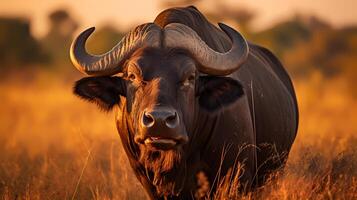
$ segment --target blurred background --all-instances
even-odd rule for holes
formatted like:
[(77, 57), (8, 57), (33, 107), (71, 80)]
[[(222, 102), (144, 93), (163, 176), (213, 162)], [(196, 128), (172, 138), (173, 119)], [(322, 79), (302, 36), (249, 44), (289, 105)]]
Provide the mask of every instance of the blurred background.
[[(212, 22), (223, 22), (236, 28), (250, 41), (268, 48), (277, 55), (291, 76), (296, 89), (300, 110), (300, 121), (299, 132), (288, 162), (285, 175), (276, 180), (260, 191), (259, 196), (273, 199), (328, 198), (357, 198), (357, 136), (357, 15), (355, 9), (357, 5), (356, 0), (314, 0), (260, 0), (248, 1), (226, 0), (222, 1), (184, 0), (176, 1), (162, 0), (140, 1), (107, 0), (105, 1), (35, 0), (23, 1), (0, 1), (0, 187), (0, 195), (2, 199), (144, 199), (145, 195), (127, 163), (126, 156), (122, 151), (120, 141), (115, 128), (113, 113), (101, 113), (95, 106), (79, 100), (72, 93), (72, 83), (83, 77), (71, 64), (69, 58), (69, 48), (73, 38), (86, 28), (93, 26), (97, 28), (87, 45), (88, 51), (97, 54), (107, 52), (131, 29), (140, 24), (152, 21), (164, 9), (175, 6), (195, 5)], [(301, 187), (295, 188), (298, 182)]]

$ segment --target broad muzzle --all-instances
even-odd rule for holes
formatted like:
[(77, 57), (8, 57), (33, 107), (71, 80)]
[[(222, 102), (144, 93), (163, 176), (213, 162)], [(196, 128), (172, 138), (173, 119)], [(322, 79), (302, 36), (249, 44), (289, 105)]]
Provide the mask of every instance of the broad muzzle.
[(175, 146), (186, 144), (188, 141), (188, 137), (186, 131), (179, 114), (175, 109), (164, 107), (157, 107), (153, 109), (146, 109), (142, 112), (140, 121), (141, 133), (135, 139), (136, 142), (152, 147), (159, 149), (169, 149), (177, 147)]

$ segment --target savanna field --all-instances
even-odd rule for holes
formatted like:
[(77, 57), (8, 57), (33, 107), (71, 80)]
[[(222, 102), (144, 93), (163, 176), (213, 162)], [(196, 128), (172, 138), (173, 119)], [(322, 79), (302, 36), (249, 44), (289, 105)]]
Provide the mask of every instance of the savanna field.
[[(116, 10), (108, 21), (101, 23), (92, 22), (85, 24), (83, 19), (95, 19), (94, 15), (88, 15), (87, 11), (95, 11), (106, 6), (113, 8), (122, 7), (134, 14), (134, 8), (125, 4), (136, 2), (132, 0), (123, 5), (121, 1), (96, 2), (88, 8), (81, 4), (70, 2), (68, 7), (55, 7), (52, 1), (41, 1), (43, 8), (50, 5), (52, 10), (42, 11), (35, 15), (46, 17), (48, 25), (46, 32), (42, 37), (33, 33), (35, 18), (31, 15), (26, 16), (15, 14), (8, 16), (0, 13), (0, 198), (4, 200), (58, 200), (88, 199), (109, 200), (136, 200), (147, 199), (145, 192), (133, 173), (121, 144), (114, 122), (114, 112), (102, 112), (95, 105), (81, 100), (72, 93), (73, 82), (83, 77), (70, 63), (68, 51), (73, 38), (87, 26), (96, 26), (97, 30), (88, 41), (89, 53), (100, 54), (107, 52), (128, 32), (129, 28), (117, 27), (112, 19), (128, 17)], [(336, 0), (329, 1), (322, 6), (317, 2), (296, 1), (307, 7), (301, 13), (292, 14), (261, 29), (255, 29), (251, 26), (256, 18), (264, 17), (260, 11), (231, 4), (216, 3), (211, 5), (213, 9), (205, 8), (203, 1), (191, 0), (164, 1), (160, 4), (163, 9), (174, 6), (194, 4), (198, 7), (212, 23), (223, 22), (234, 27), (250, 41), (268, 48), (278, 57), (292, 77), (298, 99), (300, 118), (298, 134), (288, 158), (286, 167), (275, 172), (264, 186), (248, 192), (238, 192), (242, 186), (237, 179), (240, 174), (229, 177), (219, 177), (216, 183), (219, 187), (216, 193), (210, 193), (206, 199), (272, 199), (277, 200), (324, 199), (357, 199), (357, 68), (356, 64), (357, 52), (357, 24), (337, 26), (323, 17), (307, 12), (309, 6), (323, 7), (329, 4), (334, 12), (328, 12), (330, 19), (337, 18), (338, 10), (342, 8), (343, 12), (354, 7)], [(18, 3), (14, 0), (9, 3), (32, 11), (40, 5), (29, 1)], [(295, 3), (268, 0), (267, 4), (274, 6), (274, 10), (268, 13), (278, 14), (280, 8), (275, 8), (277, 2), (284, 8)], [(210, 185), (198, 174), (198, 183), (205, 191), (209, 191)], [(138, 19), (132, 26), (151, 21), (155, 18), (148, 20)], [(202, 191), (197, 191), (193, 196), (200, 197)], [(143, 3), (145, 10), (151, 9)], [(70, 6), (79, 6), (78, 10)]]
[[(130, 169), (114, 123), (114, 113), (101, 112), (93, 105), (80, 100), (72, 94), (72, 83), (81, 75), (66, 76), (40, 71), (26, 73), (12, 73), (1, 78), (0, 91), (1, 100), (0, 109), (0, 191), (1, 199), (145, 199), (146, 195)], [(303, 80), (294, 81), (298, 97), (300, 113), (300, 123), (298, 135), (291, 152), (286, 168), (280, 171), (264, 186), (253, 192), (245, 194), (237, 193), (238, 181), (226, 183), (222, 177), (220, 189), (217, 193), (209, 195), (216, 199), (345, 199), (357, 199), (357, 102), (350, 94), (342, 78), (326, 79), (318, 73), (313, 73)]]

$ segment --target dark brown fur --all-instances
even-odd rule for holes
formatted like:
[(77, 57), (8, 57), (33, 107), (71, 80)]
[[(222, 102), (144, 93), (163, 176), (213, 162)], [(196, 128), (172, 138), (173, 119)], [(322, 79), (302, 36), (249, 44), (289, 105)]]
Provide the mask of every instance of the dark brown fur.
[[(217, 186), (216, 175), (224, 176), (233, 171), (232, 167), (239, 165), (244, 167), (240, 180), (248, 187), (263, 183), (265, 178), (271, 171), (283, 166), (295, 138), (298, 124), (298, 114), (297, 103), (293, 86), (288, 75), (279, 61), (270, 51), (253, 44), (249, 44), (250, 53), (247, 60), (239, 70), (226, 77), (207, 76), (197, 71), (195, 59), (186, 51), (181, 49), (151, 48), (140, 49), (135, 52), (126, 60), (122, 77), (93, 77), (85, 78), (77, 82), (75, 88), (75, 93), (81, 97), (97, 104), (106, 110), (111, 109), (114, 105), (118, 106), (116, 121), (119, 134), (131, 165), (138, 178), (148, 193), (151, 199), (167, 198), (172, 199), (189, 199), (193, 197), (198, 186), (195, 178), (198, 171), (203, 171), (213, 192)], [(171, 23), (182, 23), (192, 28), (212, 49), (222, 52), (227, 51), (231, 45), (227, 36), (213, 25), (194, 7), (168, 9), (158, 15), (154, 22), (161, 27)], [(175, 110), (180, 120), (180, 126), (173, 131), (168, 129), (160, 129), (151, 132), (140, 126), (141, 118), (145, 109), (154, 109), (163, 107)], [(187, 143), (180, 143), (174, 149), (165, 150), (152, 148), (142, 143), (148, 134), (155, 136), (187, 135), (189, 139)], [(188, 87), (183, 85), (184, 81), (189, 81)], [(275, 155), (280, 155), (275, 159), (270, 159)], [(242, 149), (246, 144), (250, 147)]]

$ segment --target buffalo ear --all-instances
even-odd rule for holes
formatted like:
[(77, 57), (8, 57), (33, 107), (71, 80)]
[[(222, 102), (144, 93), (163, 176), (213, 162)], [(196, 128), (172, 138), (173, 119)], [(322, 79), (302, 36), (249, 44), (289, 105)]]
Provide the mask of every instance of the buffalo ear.
[(228, 77), (206, 76), (201, 76), (199, 80), (198, 92), (199, 98), (199, 103), (201, 107), (208, 111), (216, 111), (221, 108), (222, 108), (231, 104), (241, 97), (244, 93), (242, 86), (238, 81)]
[(81, 98), (90, 102), (96, 103), (102, 110), (108, 111), (112, 109), (115, 104), (119, 103), (120, 95), (125, 96), (126, 92), (125, 81), (118, 77), (101, 76), (103, 77), (89, 77), (83, 78), (75, 82), (73, 92), (75, 94)]

